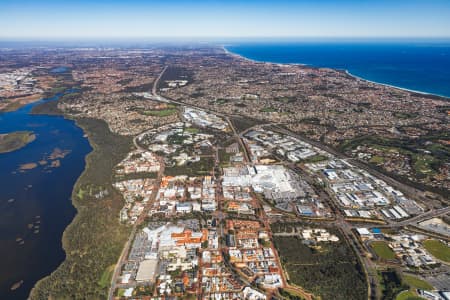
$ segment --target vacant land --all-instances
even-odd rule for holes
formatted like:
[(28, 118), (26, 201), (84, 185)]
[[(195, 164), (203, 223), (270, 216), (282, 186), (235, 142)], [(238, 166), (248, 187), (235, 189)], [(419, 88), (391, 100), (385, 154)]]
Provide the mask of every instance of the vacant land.
[(176, 166), (166, 167), (165, 171), (165, 175), (170, 176), (188, 175), (189, 176), (201, 176), (210, 175), (214, 166), (214, 159), (211, 157), (201, 157), (200, 161), (194, 162), (189, 162), (182, 166)]
[(0, 134), (0, 153), (6, 153), (14, 151), (26, 146), (29, 143), (35, 140), (36, 137), (34, 133), (30, 131), (16, 131), (18, 132), (13, 132), (4, 134)]
[(177, 109), (171, 108), (167, 109), (157, 110), (152, 110), (144, 111), (143, 113), (146, 115), (160, 117), (166, 117), (177, 113), (178, 112)]
[(315, 155), (303, 160), (302, 162), (307, 163), (315, 163), (327, 160), (328, 158), (327, 156), (319, 154)]
[(450, 247), (438, 240), (434, 240), (430, 239), (431, 240), (425, 240), (423, 244), (427, 251), (431, 253), (432, 255), (438, 259), (447, 263), (450, 263)]
[(403, 292), (399, 293), (395, 299), (398, 300), (420, 300), (425, 299), (416, 295), (414, 292), (410, 291), (401, 291)]
[(105, 288), (109, 288), (112, 278), (112, 276), (114, 271), (115, 265), (113, 264), (104, 271), (98, 283), (101, 287)]
[(304, 244), (301, 239), (289, 237), (275, 237), (274, 242), (279, 252), (282, 263), (289, 275), (290, 282), (294, 284), (302, 287), (316, 295), (320, 296), (324, 299), (367, 299), (366, 283), (364, 275), (354, 254), (344, 242), (332, 243), (321, 243), (316, 247), (310, 247)]
[(404, 274), (402, 277), (404, 283), (408, 284), (411, 288), (416, 288), (426, 290), (433, 290), (433, 286), (432, 286), (427, 282), (417, 277), (409, 275)]
[(386, 242), (382, 241), (375, 241), (371, 243), (371, 247), (377, 256), (381, 259), (387, 260), (391, 260), (395, 259), (395, 254), (391, 248), (390, 249), (388, 245)]
[(233, 126), (237, 132), (241, 132), (249, 128), (262, 123), (261, 121), (249, 118), (245, 118), (239, 117), (233, 116), (235, 117), (230, 118), (231, 122), (233, 125)]

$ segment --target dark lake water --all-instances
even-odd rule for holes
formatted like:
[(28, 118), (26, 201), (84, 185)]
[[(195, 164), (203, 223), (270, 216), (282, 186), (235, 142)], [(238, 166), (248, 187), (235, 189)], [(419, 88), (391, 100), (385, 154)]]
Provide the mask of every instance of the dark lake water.
[[(36, 135), (36, 140), (21, 149), (10, 153), (0, 154), (0, 287), (0, 299), (26, 299), (35, 283), (40, 279), (53, 272), (65, 258), (61, 240), (63, 232), (76, 213), (70, 199), (72, 189), (77, 179), (83, 171), (85, 164), (84, 158), (92, 150), (81, 129), (73, 121), (57, 116), (29, 115), (32, 107), (45, 101), (57, 101), (59, 96), (28, 105), (14, 112), (0, 113), (0, 133), (22, 130), (33, 131)], [(59, 159), (60, 167), (48, 167), (52, 160), (47, 157), (56, 149), (71, 151), (64, 158)], [(42, 160), (47, 160), (47, 164), (24, 172), (18, 172), (20, 164), (37, 163)], [(11, 285), (23, 280), (23, 284), (17, 289), (11, 292)], [(23, 239), (24, 243), (20, 245), (18, 238)]]
[(279, 42), (254, 42), (234, 44), (226, 47), (229, 51), (257, 61), (280, 63), (297, 63), (321, 67), (347, 70), (352, 74), (362, 78), (380, 83), (387, 84), (407, 89), (450, 97), (450, 40), (420, 40), (418, 41), (326, 41)]

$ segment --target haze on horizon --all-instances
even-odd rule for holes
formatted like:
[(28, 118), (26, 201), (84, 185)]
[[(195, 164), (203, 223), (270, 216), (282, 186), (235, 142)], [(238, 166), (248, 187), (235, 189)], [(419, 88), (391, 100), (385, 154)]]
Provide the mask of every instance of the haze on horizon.
[(224, 1), (203, 0), (199, 1), (177, 0), (170, 1), (158, 0), (154, 1), (136, 0), (123, 1), (111, 0), (92, 0), (68, 1), (46, 0), (41, 1), (31, 0), (18, 1), (14, 0), (1, 0), (0, 5), (0, 38), (89, 38), (102, 37), (106, 38), (171, 37), (214, 37), (218, 38), (237, 37), (428, 37), (450, 37), (450, 2), (445, 0), (392, 0), (369, 1), (364, 0), (322, 1), (305, 0), (291, 1), (284, 0), (276, 1), (255, 0), (243, 1), (232, 0)]

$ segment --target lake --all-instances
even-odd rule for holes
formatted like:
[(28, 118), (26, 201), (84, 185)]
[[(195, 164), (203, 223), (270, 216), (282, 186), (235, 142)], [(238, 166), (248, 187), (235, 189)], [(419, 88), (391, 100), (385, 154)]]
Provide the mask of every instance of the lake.
[[(0, 113), (0, 133), (27, 130), (36, 133), (36, 140), (21, 149), (10, 153), (0, 154), (0, 266), (0, 299), (26, 299), (35, 283), (56, 269), (65, 258), (65, 254), (62, 248), (62, 233), (77, 213), (70, 200), (73, 186), (85, 167), (85, 156), (92, 150), (82, 130), (72, 121), (59, 116), (31, 115), (30, 111), (34, 106), (46, 101), (57, 101), (60, 95), (27, 105), (14, 112)], [(34, 168), (20, 171), (19, 167), (24, 164)], [(24, 281), (16, 290), (11, 290), (13, 284)]]

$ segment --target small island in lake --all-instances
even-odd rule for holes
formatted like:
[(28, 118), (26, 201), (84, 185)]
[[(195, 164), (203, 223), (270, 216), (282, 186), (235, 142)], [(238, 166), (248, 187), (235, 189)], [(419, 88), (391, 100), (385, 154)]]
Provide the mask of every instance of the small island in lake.
[(35, 135), (32, 131), (15, 131), (17, 132), (13, 132), (4, 134), (0, 134), (0, 153), (5, 153), (14, 151), (19, 149), (25, 146), (35, 140), (36, 136)]

